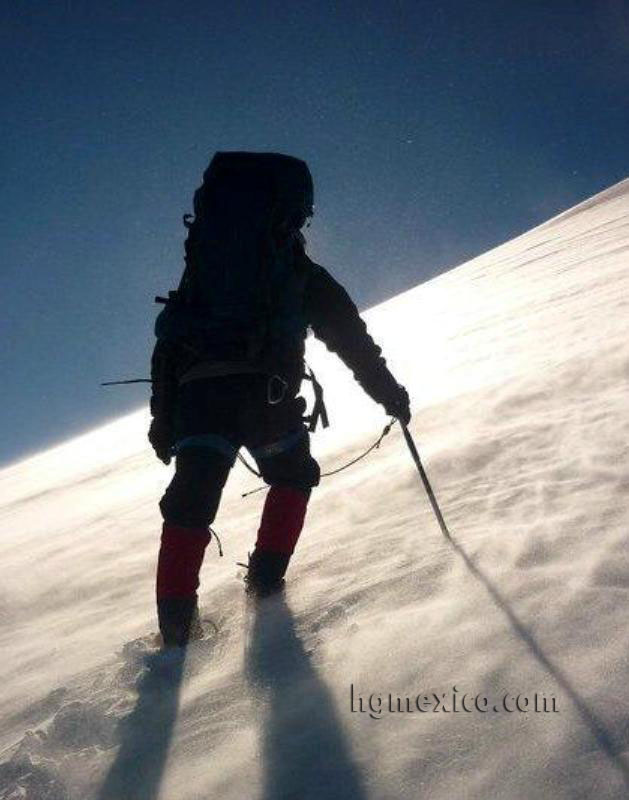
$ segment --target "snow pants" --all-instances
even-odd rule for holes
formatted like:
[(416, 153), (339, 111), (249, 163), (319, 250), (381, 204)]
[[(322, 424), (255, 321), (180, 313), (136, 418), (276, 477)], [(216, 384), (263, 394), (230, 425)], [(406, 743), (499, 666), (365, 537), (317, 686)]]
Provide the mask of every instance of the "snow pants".
[(208, 530), (217, 513), (223, 489), (239, 449), (244, 446), (254, 458), (263, 479), (271, 488), (267, 496), (254, 552), (277, 553), (287, 565), (301, 531), (311, 489), (319, 483), (319, 466), (310, 453), (309, 436), (302, 419), (306, 401), (289, 393), (280, 402), (269, 404), (267, 377), (262, 375), (233, 375), (192, 381), (179, 387), (176, 422), (177, 448), (175, 475), (159, 503), (164, 521), (157, 574), (157, 600), (179, 597), (196, 598), (199, 571), (210, 536)]

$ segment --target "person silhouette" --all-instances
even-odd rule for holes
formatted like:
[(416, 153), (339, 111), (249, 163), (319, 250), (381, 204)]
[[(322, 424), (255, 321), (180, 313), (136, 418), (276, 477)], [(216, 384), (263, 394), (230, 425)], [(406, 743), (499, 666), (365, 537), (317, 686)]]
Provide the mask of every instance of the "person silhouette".
[(225, 482), (241, 447), (248, 448), (269, 488), (246, 578), (248, 591), (262, 596), (279, 590), (301, 532), (311, 491), (319, 483), (320, 469), (310, 452), (309, 434), (325, 410), (318, 393), (313, 416), (305, 422), (306, 401), (298, 394), (304, 375), (305, 338), (309, 329), (345, 362), (363, 389), (391, 415), (408, 424), (411, 408), (407, 391), (396, 382), (346, 290), (322, 267), (307, 257), (302, 229), (313, 212), (313, 183), (307, 164), (293, 157), (274, 153), (221, 152), (214, 156), (194, 197), (194, 218), (187, 217), (186, 266), (178, 290), (170, 293), (155, 325), (157, 339), (151, 361), (152, 383), (150, 441), (158, 457), (167, 465), (176, 456), (176, 471), (159, 504), (163, 519), (156, 583), (158, 621), (165, 646), (182, 645), (200, 634), (197, 599), (200, 569)]

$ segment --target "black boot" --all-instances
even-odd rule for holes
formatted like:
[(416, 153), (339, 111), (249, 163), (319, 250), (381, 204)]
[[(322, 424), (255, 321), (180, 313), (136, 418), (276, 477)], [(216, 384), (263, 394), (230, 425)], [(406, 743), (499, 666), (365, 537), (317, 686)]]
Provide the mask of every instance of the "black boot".
[(247, 575), (245, 579), (248, 593), (257, 597), (264, 597), (280, 591), (284, 588), (284, 576), (290, 560), (289, 554), (260, 550), (254, 550), (249, 559)]
[(196, 596), (168, 597), (159, 599), (157, 603), (159, 626), (165, 648), (176, 647), (184, 647), (191, 641), (201, 639), (203, 635), (197, 604), (197, 600)]

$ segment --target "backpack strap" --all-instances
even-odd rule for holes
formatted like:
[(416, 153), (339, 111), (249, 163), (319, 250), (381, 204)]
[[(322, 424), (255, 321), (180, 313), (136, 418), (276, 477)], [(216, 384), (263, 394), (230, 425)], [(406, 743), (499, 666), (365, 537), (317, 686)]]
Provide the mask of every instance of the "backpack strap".
[(316, 378), (315, 374), (307, 364), (303, 377), (305, 380), (309, 380), (312, 384), (315, 399), (312, 411), (305, 419), (308, 424), (308, 431), (314, 432), (320, 420), (324, 429), (329, 427), (329, 420), (326, 407), (324, 401), (323, 392), (323, 388)]

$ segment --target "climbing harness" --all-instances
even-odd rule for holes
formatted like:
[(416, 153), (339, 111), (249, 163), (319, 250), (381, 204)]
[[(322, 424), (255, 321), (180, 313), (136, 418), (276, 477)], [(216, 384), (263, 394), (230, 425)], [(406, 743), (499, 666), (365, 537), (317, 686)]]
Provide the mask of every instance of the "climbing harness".
[[(321, 473), (321, 478), (333, 476), (352, 466), (362, 460), (374, 450), (379, 448), (383, 440), (388, 434), (393, 426), (398, 421), (393, 417), (383, 429), (378, 439), (366, 450), (352, 460), (341, 466), (327, 472)], [(237, 458), (245, 467), (248, 471), (260, 478), (263, 476), (248, 462), (242, 454), (238, 453)], [(241, 497), (244, 498), (262, 491), (267, 488), (265, 484), (242, 494)]]
[[(205, 446), (209, 444), (232, 458), (235, 456), (249, 472), (261, 479), (261, 473), (252, 466), (242, 454), (231, 447), (227, 441), (211, 434), (188, 437), (178, 443), (175, 449), (175, 453), (184, 447), (199, 445)], [(323, 428), (329, 427), (329, 420), (323, 397), (323, 389), (311, 368), (307, 365), (302, 378), (311, 382), (315, 398), (312, 412), (304, 418), (308, 432), (314, 432), (320, 419)], [(362, 460), (374, 450), (379, 448), (383, 440), (398, 420), (392, 418), (385, 426), (377, 440), (361, 454), (342, 466), (320, 474), (322, 478), (335, 475), (347, 469)], [(267, 386), (267, 402), (271, 405), (277, 404), (283, 400), (288, 383), (278, 375), (274, 375), (269, 378)], [(260, 450), (259, 455), (272, 455), (277, 448), (286, 449), (287, 446), (291, 446), (296, 435), (301, 436), (303, 429), (297, 434), (293, 433), (276, 443)], [(152, 383), (151, 379), (139, 379), (104, 382), (100, 386), (107, 386), (140, 383)], [(407, 442), (414, 450), (418, 466), (427, 482), (424, 472), (406, 426), (402, 425)], [(265, 485), (241, 494), (243, 498), (264, 490)], [(210, 529), (216, 538), (219, 551), (222, 556), (222, 548), (216, 532)], [(429, 488), (429, 495), (434, 499), (434, 495)]]

